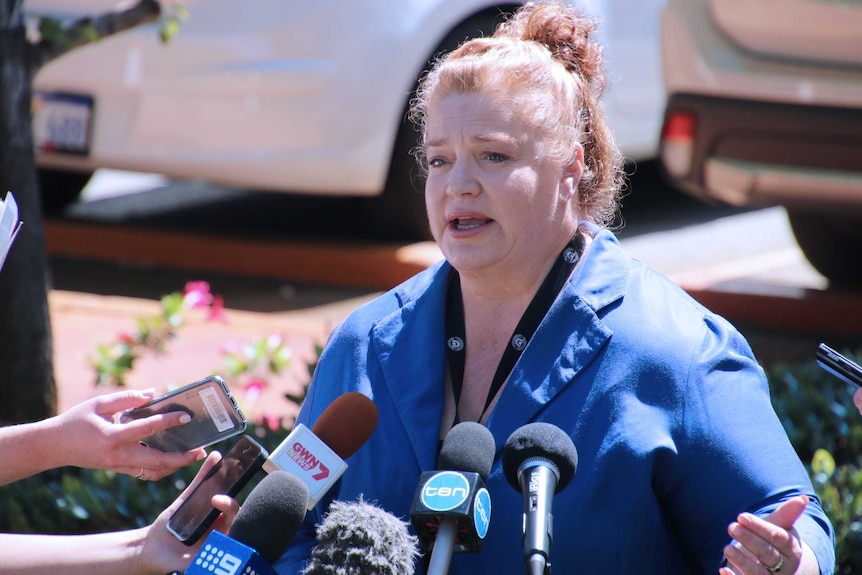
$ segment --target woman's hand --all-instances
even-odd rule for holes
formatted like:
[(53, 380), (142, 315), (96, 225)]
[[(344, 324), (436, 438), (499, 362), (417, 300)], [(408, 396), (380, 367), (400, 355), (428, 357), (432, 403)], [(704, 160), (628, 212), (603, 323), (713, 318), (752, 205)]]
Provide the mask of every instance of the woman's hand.
[(140, 441), (156, 433), (189, 422), (189, 416), (182, 412), (159, 414), (126, 423), (115, 422), (115, 415), (125, 410), (143, 405), (152, 399), (153, 391), (124, 390), (90, 399), (45, 422), (51, 429), (51, 436), (56, 442), (50, 452), (59, 459), (55, 467), (66, 465), (109, 470), (130, 475), (143, 480), (157, 480), (207, 456), (203, 448), (183, 453), (169, 453), (141, 445)]
[(736, 541), (723, 549), (729, 566), (719, 569), (721, 575), (739, 574), (744, 575), (768, 575), (772, 573), (780, 573), (784, 575), (819, 573), (819, 567), (812, 551), (802, 542), (793, 526), (808, 504), (808, 497), (801, 495), (786, 501), (765, 519), (756, 516), (750, 513), (743, 513), (738, 516), (737, 521), (729, 525), (728, 534)]
[(858, 388), (854, 393), (853, 400), (856, 407), (858, 411), (862, 414), (862, 388)]
[(140, 557), (141, 568), (140, 573), (150, 573), (161, 575), (175, 571), (183, 572), (205, 541), (207, 536), (214, 529), (226, 534), (240, 508), (236, 501), (226, 495), (217, 495), (212, 498), (212, 505), (222, 513), (214, 524), (211, 530), (206, 532), (194, 546), (186, 546), (167, 530), (166, 526), (169, 519), (176, 510), (221, 458), (221, 454), (215, 450), (208, 457), (191, 483), (171, 505), (161, 513), (152, 525), (148, 527)]

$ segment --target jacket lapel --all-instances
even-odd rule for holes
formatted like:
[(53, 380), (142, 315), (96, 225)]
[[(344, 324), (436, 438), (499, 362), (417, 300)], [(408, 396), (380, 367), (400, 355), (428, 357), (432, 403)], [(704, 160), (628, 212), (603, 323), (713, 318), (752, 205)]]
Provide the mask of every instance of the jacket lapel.
[(525, 424), (541, 419), (539, 413), (570, 385), (577, 385), (580, 372), (593, 361), (612, 335), (612, 331), (601, 321), (602, 310), (623, 297), (630, 260), (622, 254), (620, 245), (610, 231), (602, 230), (597, 233), (590, 248), (584, 255), (514, 368), (488, 423), (499, 452), (512, 432)]
[(439, 435), (442, 417), (445, 360), (444, 341), (444, 304), (446, 280), (451, 266), (442, 262), (423, 274), (418, 281), (400, 286), (397, 296), (401, 299), (402, 307), (377, 323), (372, 332), (373, 345), (397, 412), (421, 469), (426, 470), (436, 469)]

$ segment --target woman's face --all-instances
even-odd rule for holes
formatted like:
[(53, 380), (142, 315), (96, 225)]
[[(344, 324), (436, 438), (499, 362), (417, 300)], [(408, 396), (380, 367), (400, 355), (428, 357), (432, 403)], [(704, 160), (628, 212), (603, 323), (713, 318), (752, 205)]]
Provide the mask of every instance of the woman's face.
[(479, 92), (475, 93), (452, 93), (433, 100), (426, 119), (428, 177), (426, 184), (426, 204), (432, 234), (448, 261), (462, 273), (493, 271), (508, 273), (545, 262), (556, 256), (576, 230), (577, 214), (572, 208), (582, 167), (582, 159), (564, 168), (546, 156), (547, 144), (541, 131), (530, 123), (528, 114), (506, 94)]

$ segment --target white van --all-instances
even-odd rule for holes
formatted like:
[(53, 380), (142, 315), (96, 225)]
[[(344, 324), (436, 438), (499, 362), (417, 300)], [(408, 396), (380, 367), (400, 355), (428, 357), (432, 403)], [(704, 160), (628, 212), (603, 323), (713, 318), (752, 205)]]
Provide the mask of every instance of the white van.
[(662, 52), (667, 102), (660, 150), (662, 168), (679, 188), (706, 201), (741, 206), (784, 205), (799, 245), (814, 267), (835, 284), (862, 285), (862, 56), (862, 2), (839, 0), (669, 0), (662, 17)]
[[(95, 169), (106, 168), (157, 173), (176, 179), (197, 179), (234, 187), (294, 193), (368, 197), (363, 216), (370, 225), (385, 227), (395, 237), (428, 237), (421, 185), (413, 185), (418, 175), (411, 152), (418, 136), (404, 116), (417, 79), (436, 53), (453, 48), (467, 37), (490, 33), (503, 14), (518, 6), (489, 0), (431, 0), (419, 2), (384, 0), (325, 0), (310, 2), (275, 0), (186, 0), (191, 15), (171, 43), (161, 44), (154, 24), (140, 27), (72, 52), (45, 67), (35, 78), (34, 127), (46, 207), (57, 210), (74, 200)], [(611, 82), (605, 102), (623, 152), (634, 160), (655, 159), (664, 104), (658, 34), (662, 0), (575, 0), (586, 13), (600, 18)], [(106, 8), (105, 0), (27, 0), (28, 12), (72, 17)]]

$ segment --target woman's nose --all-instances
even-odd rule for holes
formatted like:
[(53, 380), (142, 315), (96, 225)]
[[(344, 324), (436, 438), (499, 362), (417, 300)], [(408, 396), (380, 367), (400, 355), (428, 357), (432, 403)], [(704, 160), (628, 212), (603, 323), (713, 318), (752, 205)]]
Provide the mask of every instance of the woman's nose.
[(475, 172), (474, 166), (468, 161), (459, 159), (455, 161), (450, 172), (448, 191), (451, 196), (475, 195), (481, 191), (481, 186)]

